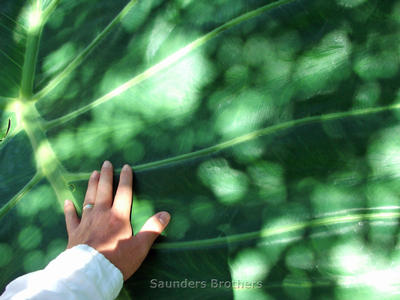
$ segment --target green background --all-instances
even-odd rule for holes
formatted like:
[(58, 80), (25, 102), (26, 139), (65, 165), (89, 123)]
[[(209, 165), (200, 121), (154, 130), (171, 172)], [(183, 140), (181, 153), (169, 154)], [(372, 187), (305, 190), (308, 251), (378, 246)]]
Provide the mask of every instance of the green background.
[[(124, 162), (132, 165), (135, 173), (135, 189), (132, 222), (135, 233), (148, 217), (160, 210), (168, 210), (173, 218), (165, 233), (156, 243), (142, 267), (124, 286), (120, 299), (250, 299), (397, 299), (400, 285), (399, 226), (400, 125), (399, 62), (400, 48), (400, 0), (282, 0), (278, 1), (234, 0), (197, 1), (193, 0), (100, 1), (96, 0), (2, 0), (0, 6), (0, 136), (4, 135), (11, 119), (11, 130), (0, 145), (0, 291), (16, 276), (42, 268), (66, 247), (66, 238), (62, 202), (68, 197), (80, 208), (90, 173), (107, 158), (116, 166), (115, 180)], [(206, 288), (152, 289), (150, 279), (161, 281), (206, 281)], [(261, 288), (212, 287), (211, 279), (226, 282), (261, 282)]]

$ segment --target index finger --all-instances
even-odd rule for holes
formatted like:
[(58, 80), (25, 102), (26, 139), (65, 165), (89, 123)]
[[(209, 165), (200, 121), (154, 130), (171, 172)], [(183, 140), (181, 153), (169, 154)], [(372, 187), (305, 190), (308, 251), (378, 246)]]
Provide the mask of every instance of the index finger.
[(133, 179), (132, 170), (129, 165), (124, 165), (121, 171), (119, 183), (113, 205), (113, 210), (115, 210), (119, 216), (129, 219), (131, 213), (132, 195), (132, 183)]

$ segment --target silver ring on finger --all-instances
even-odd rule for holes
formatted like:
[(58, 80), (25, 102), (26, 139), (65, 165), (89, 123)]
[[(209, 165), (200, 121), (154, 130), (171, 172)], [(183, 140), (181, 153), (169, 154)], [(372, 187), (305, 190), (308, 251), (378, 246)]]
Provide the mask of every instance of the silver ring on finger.
[(84, 210), (90, 209), (94, 207), (94, 204), (89, 204), (91, 203), (87, 204), (83, 207), (83, 211)]

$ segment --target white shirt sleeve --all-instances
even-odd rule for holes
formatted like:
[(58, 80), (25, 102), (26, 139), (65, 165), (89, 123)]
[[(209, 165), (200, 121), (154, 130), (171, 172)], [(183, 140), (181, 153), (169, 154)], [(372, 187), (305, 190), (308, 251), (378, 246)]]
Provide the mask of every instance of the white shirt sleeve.
[(48, 264), (44, 269), (21, 276), (16, 279), (7, 285), (5, 292), (0, 297), (1, 300), (39, 299), (43, 300), (54, 299), (72, 299), (76, 300), (85, 299), (94, 299), (105, 300), (114, 299), (118, 296), (123, 284), (123, 276), (119, 269), (117, 268), (100, 253), (90, 246), (81, 244), (66, 250)]

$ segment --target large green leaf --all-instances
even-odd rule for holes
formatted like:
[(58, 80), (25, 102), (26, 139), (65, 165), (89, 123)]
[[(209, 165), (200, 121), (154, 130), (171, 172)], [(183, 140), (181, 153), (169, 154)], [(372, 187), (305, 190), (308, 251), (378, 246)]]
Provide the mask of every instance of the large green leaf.
[[(65, 198), (72, 199), (80, 208), (90, 172), (108, 158), (118, 167), (125, 163), (133, 165), (136, 176), (132, 224), (135, 232), (152, 213), (162, 209), (170, 211), (173, 217), (166, 233), (156, 244), (140, 270), (125, 285), (120, 298), (167, 299), (234, 299), (395, 299), (398, 295), (400, 259), (398, 242), (400, 151), (399, 98), (400, 0), (324, 0), (236, 1), (148, 0), (144, 1), (50, 0), (2, 0), (0, 6), (0, 138), (0, 194), (0, 288), (18, 275), (41, 268), (65, 248), (66, 242), (62, 205)], [(180, 286), (186, 281), (199, 281), (196, 288)]]

